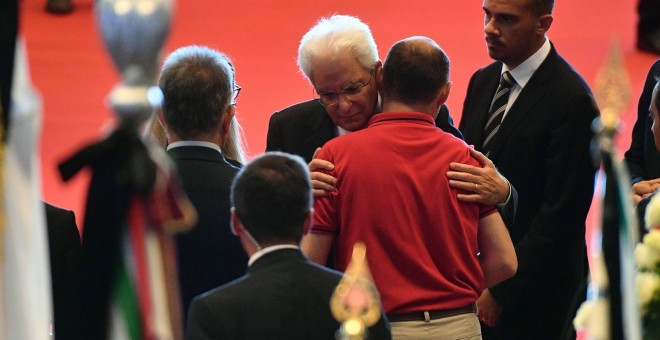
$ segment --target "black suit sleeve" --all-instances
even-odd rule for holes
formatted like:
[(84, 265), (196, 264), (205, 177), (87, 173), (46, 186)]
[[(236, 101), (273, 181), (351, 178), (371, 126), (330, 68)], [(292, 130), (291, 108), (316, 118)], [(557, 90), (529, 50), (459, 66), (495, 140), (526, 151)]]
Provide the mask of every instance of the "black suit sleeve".
[(186, 340), (206, 340), (219, 339), (219, 333), (213, 330), (215, 328), (213, 320), (210, 319), (213, 314), (200, 297), (196, 297), (192, 302), (189, 311), (187, 328), (186, 329)]
[(77, 322), (71, 301), (72, 297), (75, 292), (75, 282), (78, 272), (81, 253), (81, 242), (79, 232), (75, 220), (74, 212), (45, 203), (46, 218), (49, 243), (51, 270), (55, 334), (69, 334), (69, 330), (77, 326)]
[(276, 114), (272, 114), (269, 120), (269, 125), (267, 134), (267, 138), (266, 151), (282, 151), (283, 147), (282, 137), (282, 133), (278, 119)]
[(655, 193), (642, 199), (635, 208), (637, 220), (638, 220), (639, 234), (641, 237), (647, 233), (646, 227), (647, 228), (645, 220), (645, 216), (648, 205), (653, 197), (655, 196)]
[(1, 106), (0, 111), (2, 115), (3, 131), (4, 138), (7, 138), (7, 128), (9, 125), (9, 107), (13, 77), (13, 73), (16, 44), (16, 39), (18, 30), (19, 14), (18, 0), (7, 0), (0, 3), (0, 102)]
[(653, 90), (655, 83), (655, 76), (660, 76), (660, 59), (658, 59), (649, 70), (642, 93), (638, 102), (637, 119), (633, 127), (631, 143), (630, 147), (625, 154), (625, 160), (629, 170), (633, 184), (643, 180), (647, 180), (652, 179), (660, 174), (652, 174), (646, 172), (649, 164), (657, 161), (654, 159), (647, 159), (648, 156), (654, 156), (660, 159), (660, 154), (655, 151), (655, 146), (650, 137), (651, 133), (650, 128), (652, 121), (649, 115), (649, 107)]
[[(585, 93), (567, 99), (555, 117), (557, 125), (550, 129), (545, 160), (545, 186), (539, 194), (543, 196), (538, 213), (534, 216), (529, 229), (515, 246), (518, 262), (518, 271), (514, 277), (490, 288), (495, 299), (506, 308), (508, 304), (515, 304), (523, 291), (540, 285), (533, 280), (542, 280), (546, 277), (542, 274), (565, 259), (557, 259), (559, 246), (564, 250), (562, 254), (576, 254), (575, 250), (584, 247), (584, 226), (584, 219), (589, 209), (593, 191), (595, 167), (590, 156), (590, 145), (593, 135), (591, 128), (591, 121), (598, 116), (599, 112), (592, 97)], [(576, 258), (571, 261), (579, 261), (584, 260)]]
[(509, 200), (505, 203), (498, 206), (498, 209), (504, 221), (507, 226), (511, 226), (514, 222), (515, 216), (517, 210), (518, 204), (518, 193), (514, 186), (509, 183), (510, 188), (511, 192), (511, 196)]
[(453, 121), (446, 104), (443, 104), (440, 108), (437, 116), (435, 120), (436, 126), (444, 131), (453, 135), (460, 139), (464, 139), (462, 133), (454, 126)]

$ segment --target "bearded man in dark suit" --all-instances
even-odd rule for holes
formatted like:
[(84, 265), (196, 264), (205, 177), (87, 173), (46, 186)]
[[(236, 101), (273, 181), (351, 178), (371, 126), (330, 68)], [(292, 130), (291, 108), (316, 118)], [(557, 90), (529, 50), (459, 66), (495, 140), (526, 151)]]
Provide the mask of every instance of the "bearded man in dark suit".
[[(599, 114), (588, 85), (576, 71), (558, 54), (546, 35), (553, 21), (552, 12), (554, 0), (483, 0), (485, 37), (490, 57), (496, 61), (477, 71), (470, 79), (459, 128), (467, 141), (488, 156), (518, 191), (520, 202), (514, 223), (508, 226), (519, 261), (518, 273), (512, 278), (485, 290), (478, 302), (485, 339), (560, 339), (566, 320), (574, 318), (573, 301), (587, 273), (585, 234), (585, 222), (593, 194), (595, 168), (589, 151), (592, 138), (591, 123)], [(501, 89), (498, 84), (504, 72), (510, 86), (507, 100), (499, 118), (491, 113), (495, 95)], [(489, 119), (497, 124), (489, 129)]]
[(229, 163), (223, 156), (220, 148), (226, 135), (235, 112), (235, 98), (237, 91), (235, 85), (233, 68), (228, 58), (220, 52), (201, 46), (181, 47), (168, 56), (163, 65), (159, 82), (164, 97), (162, 110), (158, 117), (166, 132), (168, 140), (167, 152), (174, 160), (184, 190), (197, 211), (198, 221), (192, 231), (175, 235), (177, 251), (178, 272), (184, 315), (194, 297), (244, 274), (247, 259), (238, 241), (230, 232), (229, 199), (231, 182), (239, 169)]
[[(303, 234), (310, 226), (313, 214), (310, 177), (305, 165), (300, 157), (277, 152), (264, 154), (251, 162), (238, 174), (232, 186), (232, 230), (238, 236), (244, 249), (250, 257), (247, 275), (196, 298), (191, 305), (186, 338), (190, 340), (203, 339), (335, 339), (335, 334), (340, 325), (331, 314), (330, 301), (332, 294), (342, 277), (341, 273), (311, 263), (302, 253), (299, 246)], [(389, 325), (382, 316), (378, 323), (369, 329), (369, 339), (390, 339)]]

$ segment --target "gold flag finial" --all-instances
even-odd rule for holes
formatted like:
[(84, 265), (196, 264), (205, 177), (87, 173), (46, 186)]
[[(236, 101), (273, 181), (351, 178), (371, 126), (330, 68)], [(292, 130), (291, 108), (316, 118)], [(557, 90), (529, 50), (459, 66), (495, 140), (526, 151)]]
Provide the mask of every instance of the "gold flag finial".
[(359, 340), (367, 338), (366, 327), (372, 326), (379, 320), (381, 316), (379, 295), (374, 285), (369, 269), (366, 258), (366, 246), (362, 243), (355, 243), (351, 260), (348, 265), (344, 276), (336, 288), (331, 298), (330, 305), (332, 314), (342, 325), (340, 329), (337, 333), (337, 339), (342, 340)]
[(630, 81), (624, 65), (622, 61), (622, 54), (618, 42), (615, 40), (612, 44), (609, 51), (604, 65), (596, 76), (594, 87), (594, 94), (601, 113), (601, 122), (605, 130), (612, 131), (617, 131), (619, 120), (625, 111), (630, 99)]

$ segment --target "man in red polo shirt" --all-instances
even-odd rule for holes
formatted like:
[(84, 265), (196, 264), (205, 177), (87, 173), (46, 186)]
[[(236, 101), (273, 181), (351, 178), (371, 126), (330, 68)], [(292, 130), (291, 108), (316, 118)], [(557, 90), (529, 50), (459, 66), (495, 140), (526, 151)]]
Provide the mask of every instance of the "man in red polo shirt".
[(517, 267), (514, 249), (501, 217), (494, 206), (459, 201), (456, 197), (460, 190), (451, 188), (445, 175), (452, 161), (479, 166), (479, 162), (471, 156), (468, 146), (461, 140), (435, 127), (434, 120), (439, 108), (447, 99), (451, 85), (449, 81), (449, 60), (440, 47), (429, 38), (414, 37), (397, 42), (389, 52), (384, 66), (375, 70), (374, 78), (383, 98), (382, 112), (374, 115), (365, 129), (333, 139), (324, 146), (317, 157), (334, 163), (334, 170), (329, 173), (337, 178), (336, 190), (325, 197), (317, 198), (314, 205), (316, 216), (312, 230), (303, 240), (303, 251), (315, 262), (324, 264), (334, 240), (335, 267), (345, 271), (354, 244), (359, 241), (366, 242), (369, 263), (395, 338), (437, 339), (453, 335), (480, 336), (480, 329), (474, 306), (484, 288), (513, 276)]

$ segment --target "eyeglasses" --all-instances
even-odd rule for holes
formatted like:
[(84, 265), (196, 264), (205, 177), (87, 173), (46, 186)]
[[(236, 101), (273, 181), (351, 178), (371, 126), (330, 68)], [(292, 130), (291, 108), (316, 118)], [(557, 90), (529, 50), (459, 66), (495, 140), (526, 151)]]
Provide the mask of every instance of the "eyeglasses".
[(369, 84), (373, 78), (374, 70), (372, 70), (370, 74), (369, 80), (364, 84), (360, 82), (353, 83), (338, 92), (319, 92), (315, 90), (318, 96), (319, 101), (323, 106), (328, 107), (336, 105), (339, 101), (339, 96), (342, 95), (348, 95), (348, 96), (356, 94)]
[(242, 88), (238, 85), (236, 84), (232, 92), (232, 100), (231, 105), (236, 105), (236, 100)]

